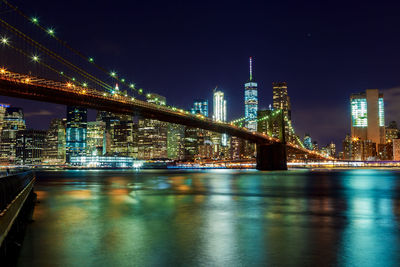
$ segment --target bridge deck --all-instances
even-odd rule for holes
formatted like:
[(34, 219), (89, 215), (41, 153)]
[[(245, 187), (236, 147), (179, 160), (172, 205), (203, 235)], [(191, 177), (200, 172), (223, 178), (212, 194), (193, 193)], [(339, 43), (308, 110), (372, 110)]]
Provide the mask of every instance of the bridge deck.
[[(53, 81), (16, 73), (0, 69), (0, 94), (6, 96), (22, 98), (66, 105), (82, 106), (88, 108), (107, 111), (115, 113), (140, 115), (144, 117), (158, 120), (212, 131), (238, 137), (259, 144), (276, 143), (280, 140), (261, 133), (248, 131), (244, 128), (238, 127), (232, 124), (221, 122), (216, 122), (201, 115), (195, 115), (183, 110), (158, 105), (118, 94), (111, 94), (72, 84)], [(323, 157), (323, 155), (310, 151), (295, 144), (287, 143), (287, 147), (302, 153), (307, 153), (314, 157)]]

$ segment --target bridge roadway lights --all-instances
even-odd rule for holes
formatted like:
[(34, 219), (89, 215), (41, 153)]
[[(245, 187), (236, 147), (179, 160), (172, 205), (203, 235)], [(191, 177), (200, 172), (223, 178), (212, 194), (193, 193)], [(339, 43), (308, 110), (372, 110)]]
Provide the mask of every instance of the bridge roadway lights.
[(257, 144), (257, 148), (256, 169), (259, 170), (287, 170), (287, 153), (286, 144), (282, 143), (274, 143), (272, 144)]

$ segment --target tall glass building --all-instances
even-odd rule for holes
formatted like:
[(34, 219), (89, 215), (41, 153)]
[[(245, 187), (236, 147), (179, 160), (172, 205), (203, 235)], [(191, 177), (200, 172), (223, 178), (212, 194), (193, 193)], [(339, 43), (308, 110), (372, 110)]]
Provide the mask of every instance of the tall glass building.
[(213, 120), (217, 122), (226, 122), (226, 101), (224, 98), (224, 94), (223, 92), (218, 90), (215, 87), (214, 91), (213, 100)]
[(22, 130), (25, 130), (26, 126), (25, 122), (24, 115), (22, 108), (12, 107), (7, 107), (5, 111), (2, 123), (2, 129), (0, 147), (0, 163), (15, 163), (16, 155), (16, 147), (17, 133)]
[(258, 95), (257, 86), (258, 86), (253, 77), (252, 72), (252, 58), (251, 56), (249, 60), (250, 62), (250, 76), (248, 81), (245, 85), (245, 126), (248, 130), (253, 131), (257, 131), (257, 122), (258, 100)]
[(208, 117), (208, 100), (202, 99), (198, 99), (194, 101), (194, 105), (192, 109), (191, 108), (191, 113), (194, 114), (200, 114), (206, 117)]
[[(224, 98), (224, 93), (221, 91), (217, 91), (215, 87), (214, 91), (213, 102), (213, 120), (217, 122), (226, 122), (227, 118), (226, 100)], [(227, 146), (227, 143), (228, 137), (226, 134), (222, 134), (221, 138), (221, 142), (222, 146)]]
[(74, 106), (67, 106), (67, 115), (66, 138), (66, 159), (67, 163), (71, 163), (70, 162), (71, 157), (82, 156), (86, 156), (86, 149), (87, 127), (87, 109), (85, 108)]
[(290, 122), (291, 120), (291, 109), (290, 98), (288, 95), (288, 90), (287, 83), (285, 82), (273, 82), (272, 87), (273, 85), (273, 109), (279, 109), (283, 110), (284, 113)]
[(303, 139), (304, 146), (307, 148), (305, 149), (312, 150), (313, 150), (313, 145), (311, 137), (309, 134), (305, 134), (304, 141)]
[(352, 94), (350, 98), (351, 108), (351, 130), (352, 138), (356, 138), (363, 141), (365, 140), (369, 140), (376, 144), (376, 145), (385, 143), (385, 128), (384, 107), (384, 103), (383, 94), (379, 93), (378, 89), (367, 89), (365, 93)]

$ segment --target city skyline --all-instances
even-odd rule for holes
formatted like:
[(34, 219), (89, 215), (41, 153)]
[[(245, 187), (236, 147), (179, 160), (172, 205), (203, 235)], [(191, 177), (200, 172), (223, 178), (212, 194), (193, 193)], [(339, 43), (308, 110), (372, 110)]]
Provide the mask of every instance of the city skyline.
[[(358, 5), (354, 2), (344, 11), (339, 8), (340, 4), (333, 6), (308, 4), (304, 7), (299, 7), (294, 4), (267, 4), (252, 2), (247, 5), (236, 3), (229, 4), (228, 12), (222, 13), (233, 24), (217, 23), (217, 29), (210, 29), (205, 19), (200, 20), (204, 25), (195, 23), (191, 18), (185, 17), (185, 24), (190, 25), (203, 36), (207, 33), (224, 43), (232, 36), (232, 31), (238, 27), (238, 33), (242, 32), (246, 24), (254, 34), (253, 43), (244, 45), (240, 50), (238, 44), (230, 43), (233, 47), (225, 51), (219, 46), (212, 47), (208, 45), (200, 50), (205, 57), (201, 58), (191, 55), (188, 59), (176, 58), (169, 60), (174, 54), (188, 55), (197, 47), (178, 51), (167, 42), (178, 33), (183, 33), (187, 40), (196, 40), (196, 34), (183, 28), (174, 30), (171, 36), (167, 36), (165, 43), (160, 43), (156, 55), (164, 55), (155, 66), (154, 46), (147, 48), (142, 42), (151, 41), (153, 37), (145, 34), (146, 29), (155, 29), (161, 19), (147, 23), (137, 21), (113, 20), (109, 23), (98, 21), (85, 11), (89, 7), (84, 3), (81, 10), (74, 11), (77, 19), (71, 22), (68, 15), (56, 16), (40, 7), (44, 4), (55, 9), (59, 4), (46, 1), (39, 1), (38, 5), (30, 3), (19, 4), (20, 8), (29, 14), (36, 15), (44, 23), (55, 27), (57, 35), (95, 56), (103, 64), (133, 77), (137, 82), (153, 92), (165, 95), (170, 103), (189, 109), (193, 99), (199, 98), (212, 100), (212, 89), (217, 85), (224, 91), (228, 102), (228, 120), (242, 117), (244, 108), (242, 87), (248, 72), (246, 62), (249, 55), (253, 55), (256, 60), (256, 71), (259, 95), (259, 109), (266, 109), (272, 102), (271, 82), (287, 81), (292, 102), (293, 122), (297, 132), (301, 137), (308, 133), (321, 144), (329, 143), (333, 139), (338, 145), (349, 130), (350, 125), (348, 95), (370, 88), (378, 88), (386, 95), (393, 95), (384, 103), (388, 105), (386, 123), (399, 119), (393, 115), (397, 111), (394, 103), (399, 97), (398, 91), (394, 89), (400, 83), (395, 74), (398, 53), (390, 47), (386, 49), (378, 49), (385, 47), (384, 42), (363, 42), (363, 50), (359, 51), (351, 32), (362, 27), (364, 31), (357, 31), (357, 41), (370, 40), (370, 32), (366, 33), (366, 28), (386, 40), (394, 37), (371, 27), (372, 21), (377, 29), (384, 26), (393, 29), (395, 24), (390, 24), (392, 11), (385, 7), (376, 7), (367, 3), (362, 10), (357, 9)], [(24, 106), (29, 128), (46, 129), (53, 117), (62, 118), (65, 107), (50, 104), (42, 105), (30, 102), (2, 97), (0, 102), (10, 103), (14, 106)], [(265, 37), (260, 27), (266, 23), (257, 19), (252, 22), (239, 19), (239, 11), (250, 9), (259, 14), (266, 11), (269, 6), (279, 10), (288, 7), (288, 12), (293, 16), (283, 23), (271, 24), (265, 29), (265, 33), (275, 32), (271, 37)], [(139, 40), (142, 45), (128, 50), (115, 38), (111, 38), (110, 27), (115, 25), (117, 33), (124, 33), (125, 25), (133, 25), (138, 32), (135, 36), (120, 35), (133, 42)], [(186, 10), (199, 17), (206, 7), (211, 7), (211, 3), (205, 1), (199, 8), (189, 3), (185, 4), (171, 3), (180, 10)], [(295, 25), (295, 20), (300, 17), (293, 12), (296, 7), (310, 15), (310, 21), (299, 23), (306, 26), (300, 31), (300, 27)], [(90, 24), (73, 31), (70, 23), (79, 23), (94, 19), (100, 26), (93, 32), (89, 31)], [(133, 6), (139, 11), (152, 7), (152, 11), (162, 10), (162, 6), (148, 4)], [(318, 11), (322, 14), (329, 13), (329, 17), (317, 26), (309, 23), (319, 20)], [(371, 61), (366, 64), (361, 54), (372, 48), (376, 53), (369, 56)], [(210, 16), (213, 20), (223, 4), (214, 4)], [(275, 31), (292, 26), (296, 29), (286, 35)], [(125, 10), (113, 5), (111, 14), (125, 14)], [(344, 19), (335, 26), (332, 17), (340, 13)], [(278, 42), (270, 46), (258, 45), (271, 38)], [(222, 26), (229, 30), (226, 34), (216, 35)], [(297, 47), (284, 41), (289, 40), (298, 40)], [(186, 66), (183, 74), (178, 75), (178, 67)], [(84, 34), (88, 36), (83, 43), (77, 40)], [(103, 13), (107, 11), (101, 7), (96, 7), (96, 12)], [(385, 20), (380, 20), (380, 15), (384, 10), (386, 15)], [(343, 47), (345, 40), (350, 40), (352, 45)], [(89, 111), (89, 118), (94, 119), (95, 111)], [(337, 59), (331, 56), (336, 53), (344, 53)], [(135, 59), (135, 64), (127, 64), (129, 59)], [(342, 68), (343, 62), (350, 62), (349, 66)], [(382, 67), (376, 68), (382, 62), (389, 62)], [(101, 40), (99, 48), (93, 45)], [(313, 127), (311, 123), (318, 123), (318, 127)], [(324, 34), (323, 27), (327, 27), (328, 31)], [(344, 27), (352, 24), (354, 29)], [(109, 47), (120, 48), (115, 51)], [(185, 83), (177, 82), (183, 78)], [(273, 14), (269, 21), (277, 15)], [(143, 15), (138, 11), (139, 18)], [(178, 21), (171, 22), (179, 25)]]
[(365, 266), (396, 266), (400, 260), (400, 75), (400, 40), (399, 3), (352, 1), (227, 1), (94, 1), (0, 0), (0, 265), (13, 266), (199, 266)]

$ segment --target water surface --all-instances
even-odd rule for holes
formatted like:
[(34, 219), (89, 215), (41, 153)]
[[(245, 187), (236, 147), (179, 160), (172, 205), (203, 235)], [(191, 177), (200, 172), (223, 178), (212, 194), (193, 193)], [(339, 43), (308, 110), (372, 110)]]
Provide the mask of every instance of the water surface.
[(360, 170), (339, 171), (295, 170), (284, 172), (272, 172), (221, 170), (204, 171), (148, 170), (139, 172), (131, 171), (77, 171), (37, 172), (38, 181), (35, 188), (40, 203), (35, 207), (34, 216), (35, 222), (29, 225), (19, 260), (19, 266), (257, 266), (400, 266), (400, 172), (388, 170)]

